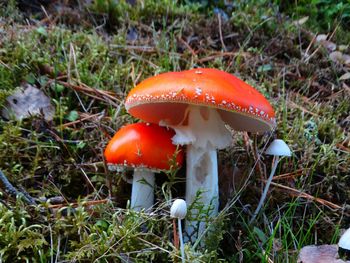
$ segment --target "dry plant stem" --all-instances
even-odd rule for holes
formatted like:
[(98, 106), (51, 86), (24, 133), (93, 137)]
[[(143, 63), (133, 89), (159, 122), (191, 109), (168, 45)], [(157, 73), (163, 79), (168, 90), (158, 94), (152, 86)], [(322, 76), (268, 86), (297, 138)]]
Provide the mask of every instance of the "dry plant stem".
[(182, 219), (178, 218), (178, 225), (179, 233), (180, 245), (181, 255), (182, 263), (185, 263), (185, 260), (184, 245), (182, 231), (181, 220)]
[[(58, 80), (61, 78), (59, 78), (55, 80), (51, 80), (48, 84), (50, 84), (50, 82), (55, 82), (66, 87), (82, 93), (97, 100), (101, 101), (116, 107), (117, 109), (121, 101), (117, 98), (117, 94), (114, 93), (109, 91), (105, 91), (93, 88), (90, 87), (82, 83), (78, 83), (81, 85), (75, 85), (64, 81)], [(64, 76), (60, 77), (63, 78)]]
[(173, 222), (173, 233), (174, 245), (177, 250), (179, 247), (179, 241), (177, 231), (176, 225), (176, 221), (174, 217)]
[(296, 170), (292, 172), (278, 175), (273, 177), (273, 181), (284, 180), (295, 179), (296, 177), (305, 175), (305, 172), (306, 174), (308, 170), (306, 169), (300, 169)]
[(274, 159), (273, 166), (271, 172), (267, 181), (263, 192), (258, 205), (249, 223), (255, 222), (254, 221), (259, 213), (263, 205), (265, 200), (270, 186), (278, 164), (279, 160), (279, 156), (275, 156)]
[[(84, 206), (92, 206), (102, 204), (104, 204), (110, 201), (110, 199), (104, 199), (100, 200), (95, 200), (83, 202), (81, 205)], [(61, 204), (49, 205), (48, 208), (53, 209), (57, 209), (68, 206), (76, 207), (80, 204), (76, 203), (64, 203), (66, 204)]]
[(338, 210), (343, 208), (342, 207), (338, 205), (324, 199), (312, 196), (312, 195), (305, 193), (293, 188), (276, 183), (272, 182), (271, 181), (271, 185), (286, 190), (293, 196), (307, 199), (319, 203), (332, 209)]
[(21, 196), (25, 202), (31, 205), (35, 205), (36, 203), (34, 199), (28, 194), (25, 194), (17, 190), (9, 181), (2, 171), (0, 169), (0, 186), (2, 186), (4, 188), (5, 192), (12, 196), (16, 197), (17, 196)]

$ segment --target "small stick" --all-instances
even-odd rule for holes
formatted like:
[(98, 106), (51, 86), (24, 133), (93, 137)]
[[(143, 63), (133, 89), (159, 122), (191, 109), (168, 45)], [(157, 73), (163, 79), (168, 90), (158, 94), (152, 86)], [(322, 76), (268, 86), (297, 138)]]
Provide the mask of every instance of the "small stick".
[(226, 52), (227, 50), (223, 40), (222, 27), (222, 25), (221, 14), (217, 14), (219, 15), (216, 17), (218, 17), (219, 29), (220, 41), (222, 45), (223, 50)]
[(24, 194), (16, 189), (9, 181), (2, 171), (0, 169), (0, 185), (2, 185), (6, 193), (7, 193), (12, 196), (16, 197), (19, 196), (27, 203), (31, 205), (35, 205), (36, 203), (34, 199), (28, 194)]
[[(298, 170), (297, 170), (293, 172), (277, 175), (273, 177), (273, 181), (289, 179), (294, 179), (294, 178), (299, 176), (303, 176), (304, 174), (305, 169), (300, 169)], [(307, 172), (307, 169), (306, 170)]]
[(289, 191), (291, 195), (298, 197), (304, 198), (319, 203), (332, 209), (338, 210), (343, 208), (342, 207), (338, 205), (326, 200), (321, 198), (315, 197), (311, 195), (296, 189), (286, 186), (276, 183), (272, 182), (271, 185)]
[[(84, 202), (80, 205), (85, 206), (90, 206), (102, 204), (106, 203), (110, 200), (108, 199), (104, 199), (100, 200), (95, 200)], [(60, 208), (68, 206), (76, 207), (80, 204), (76, 203), (66, 203), (68, 204), (62, 204), (50, 205), (47, 207), (53, 209), (57, 208)]]
[(176, 223), (175, 217), (173, 220), (173, 231), (174, 245), (177, 250), (179, 247), (179, 240), (177, 232)]

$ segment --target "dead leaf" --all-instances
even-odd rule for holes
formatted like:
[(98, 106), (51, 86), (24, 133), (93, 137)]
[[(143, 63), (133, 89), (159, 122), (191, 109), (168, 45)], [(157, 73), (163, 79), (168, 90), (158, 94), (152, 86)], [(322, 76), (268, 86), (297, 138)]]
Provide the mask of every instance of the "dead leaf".
[(343, 54), (342, 58), (344, 62), (345, 65), (350, 65), (350, 55), (344, 54)]
[(350, 72), (348, 72), (344, 74), (338, 79), (341, 80), (345, 80), (350, 79)]
[(329, 54), (329, 58), (334, 62), (342, 64), (343, 62), (343, 53), (338, 51), (335, 51)]
[(339, 45), (338, 48), (339, 51), (346, 51), (348, 49), (349, 45)]
[(316, 41), (316, 42), (320, 42), (328, 40), (327, 39), (327, 35), (323, 34), (319, 34), (318, 36), (317, 34)]
[(16, 120), (20, 120), (35, 115), (43, 114), (46, 120), (51, 121), (55, 113), (54, 107), (52, 105), (49, 98), (39, 89), (29, 84), (24, 84), (23, 86), (17, 89), (15, 93), (6, 98), (5, 106), (2, 110), (1, 114), (5, 119), (15, 118)]
[(295, 25), (301, 25), (307, 22), (309, 18), (309, 16), (306, 16), (302, 18), (293, 22)]
[(336, 245), (319, 245), (321, 246), (309, 245), (311, 246), (306, 246), (302, 248), (299, 254), (297, 262), (300, 263), (349, 263), (350, 261), (344, 261), (338, 258), (338, 246)]
[(329, 51), (333, 51), (336, 50), (337, 45), (334, 43), (330, 41), (322, 41), (321, 44), (323, 46)]

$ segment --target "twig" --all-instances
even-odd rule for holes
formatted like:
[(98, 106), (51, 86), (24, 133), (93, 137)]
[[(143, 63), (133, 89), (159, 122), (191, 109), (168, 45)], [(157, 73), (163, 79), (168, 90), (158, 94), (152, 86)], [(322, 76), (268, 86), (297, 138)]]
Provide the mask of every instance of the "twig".
[(180, 37), (177, 39), (189, 50), (192, 55), (192, 56), (197, 57), (196, 51), (193, 50), (189, 44), (190, 43), (188, 43), (183, 39)]
[(78, 124), (86, 120), (96, 118), (94, 117), (99, 117), (103, 115), (103, 112), (102, 114), (100, 113), (95, 113), (97, 114), (87, 115), (87, 116), (82, 118), (75, 121), (69, 122), (61, 125), (61, 127), (65, 127), (64, 128), (77, 124)]
[(222, 27), (222, 23), (221, 16), (219, 13), (218, 15), (219, 30), (220, 40), (221, 44), (224, 51), (226, 52), (227, 50), (223, 40)]
[(320, 116), (316, 113), (312, 112), (297, 104), (291, 101), (289, 101), (287, 102), (290, 107), (295, 108), (296, 108), (313, 116), (319, 117), (317, 116)]
[(313, 195), (308, 194), (296, 189), (286, 186), (282, 185), (277, 183), (271, 182), (271, 185), (279, 188), (284, 189), (288, 191), (294, 196), (295, 196), (311, 200), (326, 206), (330, 208), (338, 210), (338, 209), (342, 209), (342, 207), (338, 205), (324, 199), (312, 196)]
[(174, 217), (173, 222), (173, 231), (174, 245), (177, 250), (179, 247), (179, 238), (177, 232), (176, 224), (176, 220)]
[(61, 77), (56, 79), (49, 80), (47, 85), (53, 82), (55, 82), (66, 87), (82, 93), (88, 96), (116, 107), (118, 107), (122, 101), (117, 98), (117, 94), (113, 92), (109, 91), (99, 90), (101, 89), (92, 88), (83, 83), (79, 83), (79, 85), (75, 85), (64, 81), (58, 80), (66, 77), (64, 76)]
[(297, 170), (293, 172), (282, 174), (278, 175), (273, 177), (273, 181), (278, 180), (283, 180), (292, 178), (294, 179), (295, 177), (304, 175), (304, 173), (302, 173), (306, 170), (304, 169), (301, 169)]
[(343, 145), (339, 143), (335, 145), (337, 146), (336, 147), (343, 151), (345, 151), (349, 153), (350, 153), (350, 148)]
[(222, 52), (220, 53), (216, 53), (216, 54), (205, 57), (198, 60), (199, 63), (201, 63), (213, 60), (217, 58), (228, 57), (234, 56), (240, 53), (236, 52)]
[[(103, 199), (101, 200), (96, 200), (84, 202), (80, 205), (84, 206), (88, 206), (102, 204), (106, 203), (111, 200), (107, 199)], [(80, 204), (76, 203), (70, 203), (68, 204), (61, 204), (53, 205), (49, 205), (48, 208), (54, 209), (61, 208), (67, 206), (77, 207)]]
[(25, 194), (17, 190), (9, 181), (2, 171), (0, 169), (0, 186), (2, 186), (7, 194), (8, 194), (14, 197), (20, 196), (25, 202), (31, 205), (35, 205), (36, 203), (34, 199), (29, 194)]
[(8, 65), (1, 60), (0, 59), (0, 64), (7, 68), (7, 69), (11, 69)]

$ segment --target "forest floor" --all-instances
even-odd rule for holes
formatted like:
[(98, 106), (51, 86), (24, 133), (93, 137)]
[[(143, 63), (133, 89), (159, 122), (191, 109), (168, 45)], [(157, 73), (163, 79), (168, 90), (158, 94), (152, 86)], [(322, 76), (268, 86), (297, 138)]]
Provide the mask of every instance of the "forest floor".
[[(131, 186), (123, 181), (120, 174), (108, 170), (103, 154), (107, 142), (121, 126), (139, 121), (127, 113), (123, 102), (129, 91), (142, 80), (160, 73), (202, 67), (217, 68), (235, 75), (253, 86), (267, 98), (276, 111), (277, 125), (273, 132), (257, 135), (245, 132), (235, 132), (232, 147), (219, 152), (220, 215), (211, 219), (216, 232), (208, 232), (201, 245), (185, 244), (187, 262), (295, 262), (299, 251), (304, 245), (337, 243), (340, 233), (350, 225), (350, 76), (350, 41), (349, 22), (325, 12), (322, 18), (315, 16), (315, 10), (337, 10), (338, 6), (300, 6), (298, 15), (291, 12), (292, 8), (262, 0), (223, 2), (150, 0), (146, 1), (10, 1), (5, 4), (0, 1), (0, 103), (3, 116), (0, 120), (0, 170), (15, 190), (9, 191), (3, 181), (0, 185), (0, 262), (180, 262), (180, 254), (172, 239), (172, 220), (169, 215), (170, 197), (183, 198), (185, 189), (185, 167), (169, 180), (165, 175), (156, 179), (156, 204), (153, 214), (128, 210)], [(271, 168), (272, 158), (261, 152), (274, 138), (283, 139), (292, 150), (292, 156), (280, 162), (262, 211), (253, 223), (249, 222), (260, 198)], [(44, 105), (39, 113), (25, 116), (33, 104)], [(25, 96), (18, 93), (12, 97), (19, 87), (29, 87), (33, 90)], [(344, 4), (342, 14), (350, 14), (349, 4)], [(18, 111), (10, 115), (5, 109), (11, 107)]]

